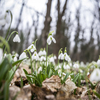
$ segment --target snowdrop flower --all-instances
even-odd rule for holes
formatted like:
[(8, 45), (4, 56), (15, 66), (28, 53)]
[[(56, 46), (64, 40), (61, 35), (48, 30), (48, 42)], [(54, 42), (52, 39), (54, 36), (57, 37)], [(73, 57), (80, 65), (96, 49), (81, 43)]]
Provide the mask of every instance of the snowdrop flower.
[(44, 50), (42, 51), (41, 49), (38, 54), (40, 56), (44, 56), (42, 55), (46, 56), (46, 51)]
[(63, 60), (64, 58), (64, 54), (62, 53), (60, 53), (58, 57), (58, 59)]
[(35, 61), (39, 60), (39, 57), (36, 51), (35, 51), (33, 55), (32, 56), (32, 60), (37, 60)]
[(10, 13), (5, 11), (1, 9), (0, 12), (0, 24), (1, 26), (5, 25), (5, 24), (10, 22), (11, 20), (11, 18)]
[(49, 60), (51, 63), (55, 64), (55, 62), (54, 57), (50, 57)]
[(14, 61), (17, 61), (17, 57), (19, 56), (17, 52), (14, 57)]
[(5, 53), (4, 56), (4, 58), (8, 55)]
[(40, 50), (38, 54), (40, 56), (42, 56), (42, 50)]
[(31, 44), (27, 49), (31, 51), (32, 52), (33, 52), (37, 49), (36, 48), (34, 44)]
[(26, 58), (27, 58), (26, 53), (24, 52), (19, 56), (19, 60)]
[(15, 62), (16, 60), (17, 62), (17, 57), (16, 56), (13, 58)]
[(38, 73), (41, 71), (42, 71), (42, 67), (40, 67), (39, 66)]
[(45, 56), (41, 56), (40, 59), (40, 61), (46, 61), (46, 57)]
[(98, 59), (97, 64), (100, 68), (100, 59)]
[(74, 64), (73, 67), (75, 68), (79, 68), (79, 64)]
[(3, 56), (3, 51), (0, 47), (0, 64), (2, 62)]
[(91, 73), (87, 72), (87, 76)]
[(96, 68), (97, 69), (93, 69), (95, 70), (91, 73), (90, 77), (90, 81), (100, 81), (100, 69)]
[(52, 41), (55, 43), (56, 43), (56, 40), (52, 37), (54, 36), (50, 35), (47, 40), (48, 45), (50, 45)]
[(71, 59), (66, 52), (65, 54), (64, 52), (64, 57), (66, 61), (70, 62), (71, 60)]
[(20, 39), (19, 35), (17, 33), (13, 39), (13, 42), (19, 42), (19, 44), (21, 40)]
[(42, 53), (42, 55), (46, 56), (46, 53), (45, 48)]
[(54, 54), (54, 60), (58, 59), (57, 58)]
[(63, 68), (66, 69), (70, 69), (70, 67), (71, 66), (67, 65), (64, 64)]

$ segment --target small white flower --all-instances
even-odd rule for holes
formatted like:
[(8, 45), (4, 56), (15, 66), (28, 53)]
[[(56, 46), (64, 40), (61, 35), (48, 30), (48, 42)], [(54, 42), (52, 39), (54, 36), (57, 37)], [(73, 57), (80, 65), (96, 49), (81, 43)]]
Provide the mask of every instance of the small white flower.
[(54, 57), (50, 57), (49, 60), (51, 63), (55, 64), (55, 62)]
[(46, 56), (44, 55), (46, 55), (46, 51), (44, 50), (43, 49), (42, 55)]
[(64, 57), (66, 61), (70, 62), (71, 60), (71, 59), (66, 52), (65, 54), (64, 52)]
[(42, 56), (42, 50), (40, 50), (38, 54), (40, 56)]
[(35, 51), (33, 55), (32, 56), (32, 60), (37, 60), (35, 61), (39, 60), (39, 57), (36, 51)]
[(46, 56), (46, 51), (44, 50), (42, 51), (41, 49), (38, 54), (40, 56), (44, 56), (42, 55)]
[(41, 71), (42, 71), (42, 67), (40, 67), (39, 66), (38, 73)]
[(0, 24), (1, 26), (5, 25), (5, 24), (10, 22), (11, 20), (11, 18), (10, 13), (3, 10), (0, 10)]
[(19, 60), (26, 58), (27, 58), (26, 53), (24, 52), (19, 56)]
[(64, 64), (63, 68), (66, 69), (70, 69), (70, 67), (71, 66), (67, 65)]
[(17, 33), (13, 39), (13, 42), (19, 42), (20, 44), (20, 38), (18, 34)]
[(37, 49), (36, 48), (34, 44), (31, 44), (27, 49), (31, 51), (32, 52), (33, 52)]
[(46, 57), (45, 56), (41, 56), (40, 59), (40, 61), (46, 61)]
[(54, 36), (50, 35), (47, 40), (48, 45), (50, 45), (52, 41), (55, 43), (56, 43), (56, 40), (52, 37)]
[(91, 73), (87, 72), (87, 76)]
[(5, 53), (4, 56), (4, 58), (8, 55)]
[(2, 62), (3, 56), (3, 51), (0, 47), (0, 64)]
[(58, 59), (57, 58), (54, 54), (54, 60)]
[(97, 69), (93, 69), (95, 70), (91, 73), (90, 77), (90, 81), (100, 81), (100, 69), (96, 68)]
[(14, 61), (17, 61), (17, 57), (19, 56), (17, 52), (14, 56)]
[(58, 59), (63, 60), (64, 59), (64, 55), (65, 54), (61, 53), (60, 54), (58, 57)]
[(100, 59), (98, 59), (97, 64), (100, 68)]
[(74, 64), (73, 67), (75, 68), (79, 68), (79, 64)]
[(14, 60), (15, 61), (17, 61), (17, 57), (15, 55)]

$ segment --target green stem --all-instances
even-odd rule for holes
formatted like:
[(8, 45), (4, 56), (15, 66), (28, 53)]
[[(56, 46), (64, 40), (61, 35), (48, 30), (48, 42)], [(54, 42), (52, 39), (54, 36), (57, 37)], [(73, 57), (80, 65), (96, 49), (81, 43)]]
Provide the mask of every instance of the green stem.
[(10, 30), (13, 17), (13, 16), (10, 10), (7, 10), (7, 12), (10, 12), (11, 17), (11, 21), (8, 29), (6, 34), (5, 39), (6, 41), (8, 34), (9, 36), (9, 32)]
[(48, 45), (47, 43), (46, 52), (46, 64), (45, 73), (47, 73), (47, 61), (48, 49)]
[(30, 56), (30, 60), (31, 68), (31, 75), (33, 72), (32, 61), (32, 56), (29, 50), (27, 50)]
[(18, 32), (17, 31), (13, 31), (8, 38), (7, 43), (9, 41), (11, 37), (14, 33), (18, 34)]
[[(11, 37), (14, 33), (18, 34), (18, 32), (17, 31), (13, 31), (8, 38), (7, 42), (9, 42), (9, 41)], [(6, 50), (6, 48), (4, 48), (4, 53)]]
[(63, 73), (64, 70), (63, 65), (64, 67), (64, 58), (63, 60), (62, 71)]

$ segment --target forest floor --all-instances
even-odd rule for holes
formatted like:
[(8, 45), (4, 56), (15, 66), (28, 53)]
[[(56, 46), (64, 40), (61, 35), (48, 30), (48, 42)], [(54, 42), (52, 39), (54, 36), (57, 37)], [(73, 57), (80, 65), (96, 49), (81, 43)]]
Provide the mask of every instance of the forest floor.
[[(61, 84), (61, 79), (56, 75), (54, 75), (49, 78), (48, 78), (42, 82), (42, 87), (39, 87), (34, 84), (29, 84), (27, 79), (24, 73), (23, 69), (26, 69), (29, 74), (31, 71), (28, 67), (27, 65), (21, 65), (17, 70), (12, 81), (11, 82), (9, 90), (10, 90), (9, 100), (13, 100), (15, 97), (15, 100), (100, 100), (99, 98), (97, 98), (93, 91), (93, 90), (90, 83), (89, 84), (89, 80), (88, 83), (85, 81), (87, 80), (81, 80), (81, 85), (82, 86), (78, 87), (73, 83), (75, 82), (72, 82), (70, 78), (67, 79), (64, 84)], [(98, 82), (98, 83), (94, 90), (100, 94), (100, 82)], [(23, 86), (21, 86), (21, 76), (23, 81)], [(87, 84), (88, 84), (89, 87), (87, 87)]]

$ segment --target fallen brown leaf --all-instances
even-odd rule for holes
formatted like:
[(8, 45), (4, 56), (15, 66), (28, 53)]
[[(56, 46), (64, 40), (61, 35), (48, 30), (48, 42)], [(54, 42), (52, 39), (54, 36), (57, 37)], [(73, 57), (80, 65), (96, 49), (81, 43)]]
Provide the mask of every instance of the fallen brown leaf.
[(57, 76), (53, 75), (52, 77), (47, 79), (43, 81), (42, 86), (52, 91), (53, 92), (57, 92), (57, 90), (61, 88), (61, 79)]

